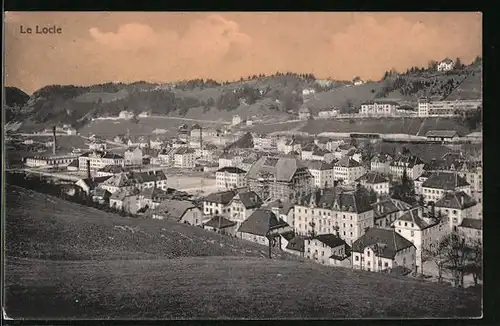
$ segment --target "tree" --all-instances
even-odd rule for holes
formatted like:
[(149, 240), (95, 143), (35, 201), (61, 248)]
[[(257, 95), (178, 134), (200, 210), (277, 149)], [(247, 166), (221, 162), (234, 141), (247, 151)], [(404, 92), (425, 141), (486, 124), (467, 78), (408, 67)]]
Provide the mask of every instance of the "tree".
[(433, 60), (430, 60), (428, 63), (428, 69), (431, 70), (435, 70), (437, 69), (437, 65), (438, 65), (437, 61)]
[(443, 237), (440, 242), (440, 249), (446, 258), (445, 268), (449, 270), (453, 274), (454, 285), (457, 287), (463, 287), (464, 276), (465, 266), (467, 255), (467, 251), (465, 243), (465, 238), (461, 236), (458, 233), (454, 232)]
[(422, 261), (421, 272), (423, 275), (423, 264), (427, 261), (432, 261), (436, 265), (438, 273), (438, 283), (442, 283), (444, 267), (448, 260), (448, 257), (441, 247), (444, 245), (440, 242), (434, 244), (428, 245), (422, 248)]
[(457, 69), (462, 69), (464, 65), (462, 63), (459, 57), (457, 57), (455, 61), (454, 68)]
[(481, 279), (482, 275), (482, 268), (483, 254), (482, 256), (483, 250), (482, 245), (480, 241), (476, 240), (469, 244), (466, 249), (467, 253), (467, 262), (465, 266), (464, 274), (472, 274), (475, 286), (478, 284), (478, 279)]

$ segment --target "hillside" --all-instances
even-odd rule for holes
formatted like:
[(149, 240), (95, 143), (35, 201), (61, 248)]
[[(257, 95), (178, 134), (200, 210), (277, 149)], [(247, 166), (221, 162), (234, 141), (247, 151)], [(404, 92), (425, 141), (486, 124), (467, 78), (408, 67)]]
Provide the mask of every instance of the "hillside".
[[(309, 262), (302, 262), (291, 256), (275, 252), (273, 260), (265, 259), (266, 247), (240, 240), (224, 237), (198, 228), (171, 222), (123, 218), (16, 187), (8, 186), (7, 191), (6, 246), (6, 314), (13, 318), (199, 318), (267, 318), (276, 319), (287, 318), (444, 317), (477, 316), (481, 315), (480, 294), (470, 290), (462, 290), (408, 278), (341, 268), (325, 267)], [(401, 293), (397, 297), (386, 293)]]

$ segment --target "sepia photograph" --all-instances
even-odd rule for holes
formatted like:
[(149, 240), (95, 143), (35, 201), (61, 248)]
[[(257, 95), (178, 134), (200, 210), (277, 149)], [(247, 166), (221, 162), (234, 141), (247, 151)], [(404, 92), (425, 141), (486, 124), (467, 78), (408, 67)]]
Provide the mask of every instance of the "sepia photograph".
[(202, 320), (477, 319), (483, 317), (483, 106), (482, 13), (476, 12), (96, 12), (6, 11), (4, 17), (2, 204), (3, 222), (3, 319), (8, 320)]

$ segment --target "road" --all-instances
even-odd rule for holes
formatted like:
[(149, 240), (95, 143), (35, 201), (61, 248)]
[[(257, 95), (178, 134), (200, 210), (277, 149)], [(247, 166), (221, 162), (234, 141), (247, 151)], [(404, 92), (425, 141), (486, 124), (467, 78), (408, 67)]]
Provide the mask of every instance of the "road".
[(230, 123), (232, 122), (224, 121), (204, 120), (187, 118), (174, 117), (162, 116), (151, 116), (147, 118), (159, 118), (163, 119), (182, 120), (190, 121), (201, 122), (201, 123), (206, 122), (215, 123), (228, 125), (232, 124)]
[(74, 175), (65, 174), (61, 173), (48, 172), (36, 169), (28, 168), (20, 168), (18, 169), (6, 169), (6, 171), (19, 171), (31, 173), (36, 174), (38, 174), (42, 176), (45, 176), (57, 178), (62, 180), (73, 181), (75, 182), (81, 179), (81, 177)]

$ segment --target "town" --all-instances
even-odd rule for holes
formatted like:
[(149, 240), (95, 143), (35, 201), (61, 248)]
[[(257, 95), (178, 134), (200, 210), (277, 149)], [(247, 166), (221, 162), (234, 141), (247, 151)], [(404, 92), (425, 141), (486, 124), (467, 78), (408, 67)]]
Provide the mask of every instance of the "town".
[[(325, 265), (425, 278), (443, 282), (444, 265), (440, 263), (447, 251), (482, 248), (482, 161), (480, 151), (466, 151), (463, 147), (482, 143), (477, 133), (460, 137), (455, 130), (431, 130), (417, 140), (383, 138), (383, 134), (361, 133), (327, 136), (281, 132), (257, 133), (245, 130), (251, 123), (234, 114), (230, 123), (206, 128), (198, 123), (179, 123), (173, 136), (153, 135), (138, 136), (120, 135), (106, 139), (100, 135), (82, 135), (69, 125), (55, 126), (38, 134), (45, 135), (45, 141), (36, 141), (34, 137), (9, 132), (7, 140), (11, 147), (33, 152), (40, 151), (45, 153), (25, 156), (8, 168), (9, 178), (22, 182), (19, 175), (59, 188), (59, 194), (69, 200), (75, 200), (123, 215), (151, 219), (168, 219), (267, 246)], [(394, 117), (411, 113), (420, 116), (449, 116), (480, 108), (481, 100), (431, 102), (423, 99), (414, 110), (400, 110), (398, 102), (374, 101), (360, 105), (359, 116)], [(475, 284), (479, 283), (480, 257), (472, 257), (472, 262), (463, 260), (462, 264), (469, 266)], [(68, 137), (82, 138), (86, 147), (62, 150), (60, 144)], [(336, 109), (320, 112), (314, 119), (343, 119)], [(454, 272), (450, 282), (463, 288), (466, 272)], [(305, 103), (299, 111), (299, 119), (312, 119)], [(430, 157), (426, 152), (437, 146), (441, 149), (441, 155)], [(134, 114), (121, 112), (121, 119), (132, 119)], [(147, 118), (149, 113), (145, 112), (138, 118)], [(462, 247), (452, 241), (463, 241)]]

